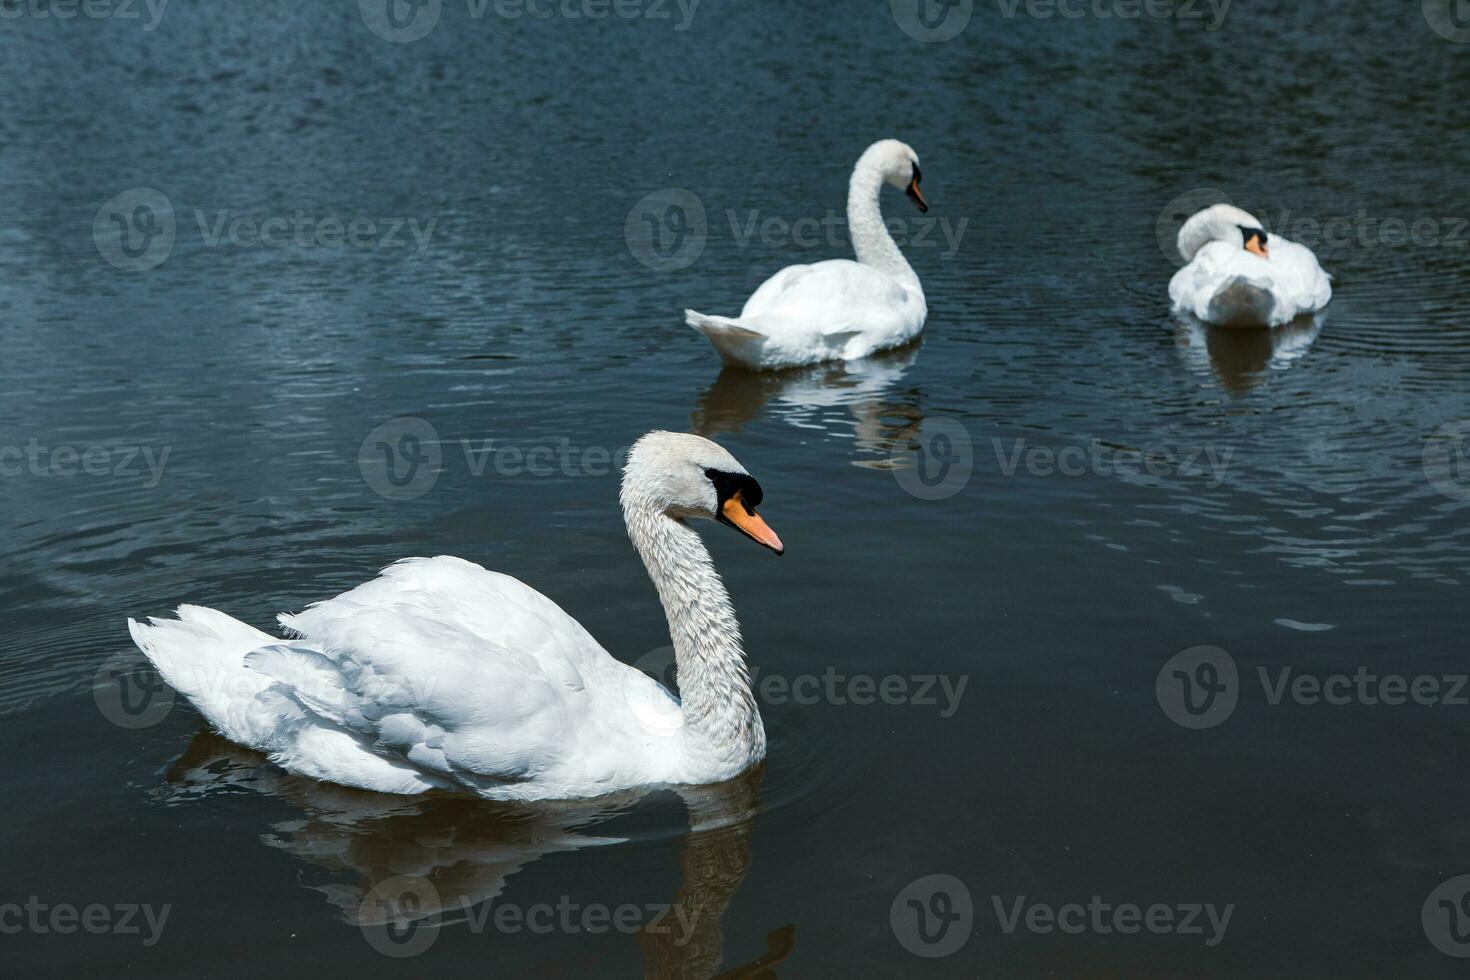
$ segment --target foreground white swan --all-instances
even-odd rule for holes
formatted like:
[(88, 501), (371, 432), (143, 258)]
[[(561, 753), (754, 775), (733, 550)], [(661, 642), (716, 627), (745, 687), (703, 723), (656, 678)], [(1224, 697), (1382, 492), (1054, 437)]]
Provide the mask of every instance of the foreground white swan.
[(454, 557), (407, 559), (385, 569), (378, 579), (280, 621), (297, 639), (281, 640), (209, 608), (180, 606), (177, 620), (128, 623), (133, 638), (167, 682), (189, 699), (218, 731), (294, 772), (354, 787), (397, 794), (464, 788), (487, 798), (521, 800), (587, 797), (645, 784), (708, 784), (732, 778), (765, 756), (765, 734), (751, 690), (736, 619), (728, 595), (690, 519), (714, 519), (735, 528), (780, 555), (784, 546), (754, 510), (763, 497), (757, 481), (722, 447), (695, 435), (652, 432), (632, 447), (620, 497), (628, 532), (655, 585), (670, 626), (682, 703), (650, 677), (610, 656), (582, 627), (549, 599), (515, 579)]
[(1204, 322), (1224, 326), (1277, 326), (1324, 308), (1332, 298), (1330, 278), (1309, 248), (1267, 232), (1256, 218), (1239, 208), (1222, 204), (1201, 211), (1184, 224), (1178, 236), (1178, 248), (1187, 265), (1175, 274), (1168, 289), (1175, 311), (1191, 313)]
[(920, 189), (921, 174), (917, 154), (905, 143), (889, 139), (872, 144), (860, 157), (851, 175), (847, 208), (848, 227), (857, 261), (835, 260), (786, 267), (767, 280), (747, 301), (739, 319), (685, 311), (688, 324), (705, 334), (726, 362), (756, 369), (805, 365), (830, 360), (851, 360), (910, 341), (922, 330), (928, 311), (920, 281), (885, 227), (878, 198), (884, 182), (903, 188), (922, 213), (928, 209)]

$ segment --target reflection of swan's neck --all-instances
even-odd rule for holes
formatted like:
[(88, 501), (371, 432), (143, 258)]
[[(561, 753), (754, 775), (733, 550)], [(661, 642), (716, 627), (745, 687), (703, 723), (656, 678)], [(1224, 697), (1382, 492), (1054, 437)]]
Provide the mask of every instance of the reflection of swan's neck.
[(667, 617), (674, 650), (683, 717), (689, 732), (695, 737), (695, 750), (731, 767), (731, 776), (764, 756), (766, 743), (763, 726), (752, 693), (737, 621), (729, 596), (698, 534), (683, 521), (674, 519), (634, 495), (626, 497), (624, 511), (629, 533), (655, 585)]
[(922, 294), (922, 290), (917, 276), (886, 228), (881, 212), (879, 196), (886, 177), (879, 164), (865, 155), (855, 167), (850, 180), (847, 213), (849, 229), (857, 259), (860, 263), (873, 267)]

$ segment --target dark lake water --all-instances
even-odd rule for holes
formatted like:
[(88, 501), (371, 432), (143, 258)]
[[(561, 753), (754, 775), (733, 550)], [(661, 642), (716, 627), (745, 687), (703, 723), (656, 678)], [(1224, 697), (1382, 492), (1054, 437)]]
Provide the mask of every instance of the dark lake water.
[[(0, 958), (10, 975), (583, 976), (1428, 977), (1462, 975), (1470, 944), (1470, 814), (1465, 583), (1470, 582), (1470, 45), (1454, 5), (1239, 0), (1225, 11), (1182, 1), (1127, 20), (1114, 2), (1050, 5), (621, 0), (606, 18), (571, 17), (582, 5), (432, 2), (385, 19), (382, 2), (106, 2), (67, 20), (43, 0), (0, 0), (0, 528), (3, 532), (0, 726), (5, 762)], [(669, 637), (656, 597), (622, 529), (611, 457), (653, 427), (703, 431), (730, 449), (765, 485), (764, 513), (790, 549), (781, 562), (713, 526), (705, 534), (739, 610), (772, 747), (763, 772), (690, 803), (670, 792), (538, 809), (357, 794), (296, 778), (207, 734), (193, 708), (149, 687), (124, 621), (197, 601), (258, 625), (349, 588), (399, 556), (452, 553), (514, 575), (554, 598), (620, 659), (659, 667)], [(896, 191), (884, 195), (931, 308), (922, 344), (864, 363), (765, 376), (725, 371), (681, 310), (731, 313), (780, 266), (849, 254), (841, 223), (849, 168), (867, 144), (891, 135), (917, 148), (931, 210), (923, 222)], [(1227, 198), (1316, 249), (1338, 292), (1323, 318), (1271, 333), (1207, 330), (1169, 315), (1170, 239), (1184, 212)], [(371, 464), (372, 447), (413, 431), (432, 457), (422, 477), (394, 487)], [(416, 915), (374, 921), (375, 899), (407, 882)]]

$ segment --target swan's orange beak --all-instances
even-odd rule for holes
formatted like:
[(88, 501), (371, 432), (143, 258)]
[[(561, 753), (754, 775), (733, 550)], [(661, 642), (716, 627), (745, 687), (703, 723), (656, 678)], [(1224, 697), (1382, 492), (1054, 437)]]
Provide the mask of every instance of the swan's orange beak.
[(916, 174), (911, 181), (906, 190), (907, 196), (913, 200), (921, 213), (927, 213), (928, 207), (920, 189), (920, 177)]
[(1269, 259), (1269, 254), (1263, 240), (1259, 237), (1252, 237), (1245, 243), (1245, 248), (1252, 253), (1264, 259)]
[(778, 557), (784, 553), (784, 545), (775, 533), (755, 511), (742, 498), (738, 491), (728, 497), (722, 506), (718, 520), (736, 529), (758, 543), (772, 550)]

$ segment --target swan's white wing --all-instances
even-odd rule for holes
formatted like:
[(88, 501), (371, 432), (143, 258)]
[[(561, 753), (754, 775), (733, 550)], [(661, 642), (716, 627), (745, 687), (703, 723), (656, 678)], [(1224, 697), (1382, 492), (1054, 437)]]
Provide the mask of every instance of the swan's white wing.
[(805, 331), (825, 335), (849, 332), (900, 334), (911, 322), (915, 309), (922, 305), (922, 299), (890, 277), (869, 266), (850, 260), (832, 260), (814, 264), (785, 267), (766, 281), (747, 301), (740, 318), (743, 323), (769, 324), (772, 330)]
[(1268, 243), (1274, 280), (1278, 295), (1296, 311), (1294, 315), (1318, 311), (1330, 302), (1332, 295), (1330, 277), (1321, 267), (1312, 250), (1300, 244), (1271, 235)]
[[(431, 780), (514, 796), (555, 796), (563, 784), (593, 772), (611, 778), (642, 759), (609, 760), (610, 745), (643, 738), (656, 741), (678, 727), (679, 712), (666, 710), (671, 698), (655, 681), (610, 657), (578, 623), (547, 598), (517, 580), (453, 557), (399, 561), (372, 582), (280, 621), (300, 639), (259, 649), (246, 656), (247, 666), (274, 679), (276, 688), (324, 726), (354, 737), (378, 756), (413, 767)], [(335, 778), (307, 756), (311, 744), (275, 748), (283, 764), (327, 778)]]
[(363, 586), (281, 621), (297, 637), (283, 642), (214, 610), (184, 605), (177, 620), (128, 621), (135, 640), (168, 682), (191, 701), (220, 733), (303, 775), (381, 792), (416, 793), (459, 786), (496, 798), (527, 799), (597, 795), (607, 789), (672, 780), (684, 729), (679, 703), (655, 680), (609, 656), (579, 624), (543, 595), (514, 579), (458, 559), (441, 557), (400, 561)]
[(750, 367), (785, 367), (838, 359), (853, 360), (909, 341), (921, 331), (928, 311), (921, 290), (911, 289), (874, 268), (849, 260), (833, 260), (820, 263), (787, 267), (768, 279), (748, 300), (740, 318), (725, 318), (686, 310), (687, 323), (704, 333), (726, 361)]
[(1276, 326), (1324, 307), (1331, 299), (1330, 280), (1308, 248), (1273, 235), (1268, 238), (1269, 261), (1226, 242), (1210, 242), (1200, 249), (1193, 261), (1177, 272), (1170, 284), (1170, 297), (1176, 309), (1192, 313), (1202, 321), (1213, 323), (1253, 323)]

